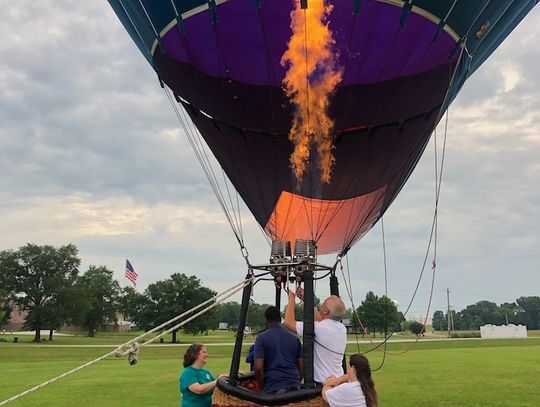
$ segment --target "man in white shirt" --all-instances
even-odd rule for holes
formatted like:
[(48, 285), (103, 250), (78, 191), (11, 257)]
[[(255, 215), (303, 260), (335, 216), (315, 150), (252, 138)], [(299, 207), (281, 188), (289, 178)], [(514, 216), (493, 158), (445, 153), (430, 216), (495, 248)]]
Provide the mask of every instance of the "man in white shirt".
[[(345, 326), (340, 322), (346, 310), (343, 302), (338, 296), (328, 296), (320, 306), (318, 310), (314, 310), (315, 339), (314, 346), (314, 380), (319, 383), (324, 383), (327, 378), (331, 376), (340, 376), (344, 374), (342, 366), (342, 362), (347, 339)], [(296, 321), (294, 316), (295, 294), (290, 290), (284, 324), (288, 329), (302, 337), (304, 325), (303, 322)], [(298, 294), (301, 294), (300, 288)]]

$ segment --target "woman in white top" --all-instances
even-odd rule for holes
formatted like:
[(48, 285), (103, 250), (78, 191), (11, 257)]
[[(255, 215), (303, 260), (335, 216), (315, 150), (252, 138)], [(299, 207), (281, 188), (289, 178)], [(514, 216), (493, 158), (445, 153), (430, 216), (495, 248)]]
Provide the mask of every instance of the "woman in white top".
[(322, 391), (322, 396), (330, 407), (378, 407), (377, 395), (371, 375), (371, 371), (368, 359), (364, 356), (359, 354), (355, 354), (350, 357), (347, 373), (339, 377), (332, 376), (325, 381)]

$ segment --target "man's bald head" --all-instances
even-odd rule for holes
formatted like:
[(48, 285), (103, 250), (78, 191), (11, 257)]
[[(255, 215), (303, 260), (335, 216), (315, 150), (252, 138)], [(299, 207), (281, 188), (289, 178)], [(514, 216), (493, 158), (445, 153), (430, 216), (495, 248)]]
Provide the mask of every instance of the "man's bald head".
[(328, 310), (328, 318), (333, 320), (340, 321), (343, 317), (346, 311), (346, 308), (342, 300), (338, 297), (334, 295), (330, 295), (332, 296), (327, 297), (323, 303), (323, 304)]

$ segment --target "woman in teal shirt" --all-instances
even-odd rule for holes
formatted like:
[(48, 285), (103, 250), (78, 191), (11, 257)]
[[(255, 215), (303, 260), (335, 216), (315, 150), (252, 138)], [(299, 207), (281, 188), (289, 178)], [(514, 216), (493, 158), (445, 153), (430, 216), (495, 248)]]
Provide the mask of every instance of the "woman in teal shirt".
[(185, 353), (183, 363), (184, 369), (180, 376), (180, 391), (182, 394), (182, 407), (210, 407), (212, 403), (212, 394), (216, 384), (216, 380), (208, 370), (202, 368), (207, 363), (208, 355), (206, 348), (201, 344), (192, 344)]

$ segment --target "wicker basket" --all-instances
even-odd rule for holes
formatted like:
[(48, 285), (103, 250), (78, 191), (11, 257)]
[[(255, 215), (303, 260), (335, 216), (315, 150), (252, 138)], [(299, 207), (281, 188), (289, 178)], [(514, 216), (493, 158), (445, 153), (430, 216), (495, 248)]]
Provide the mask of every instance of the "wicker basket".
[[(212, 399), (212, 407), (263, 407), (263, 406), (247, 401), (238, 398), (225, 393), (218, 388), (215, 388)], [(287, 404), (287, 407), (328, 407), (328, 404), (319, 396), (309, 400)]]

